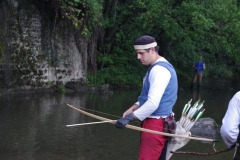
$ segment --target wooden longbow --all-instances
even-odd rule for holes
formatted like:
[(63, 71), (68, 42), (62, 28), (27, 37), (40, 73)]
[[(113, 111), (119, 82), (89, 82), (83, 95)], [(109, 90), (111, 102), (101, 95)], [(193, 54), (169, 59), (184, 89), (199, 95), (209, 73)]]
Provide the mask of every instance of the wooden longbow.
[[(161, 132), (156, 131), (152, 130), (139, 127), (127, 124), (125, 127), (131, 129), (135, 130), (140, 131), (156, 134), (172, 137), (182, 138), (186, 138), (188, 139), (204, 141), (217, 142), (216, 140), (212, 139), (197, 137), (190, 137), (176, 134), (172, 134)], [(99, 116), (86, 112), (75, 107), (71, 105), (66, 103), (67, 106), (83, 114), (96, 119), (103, 121), (109, 121), (108, 123), (116, 124), (116, 120), (113, 120), (109, 119)]]

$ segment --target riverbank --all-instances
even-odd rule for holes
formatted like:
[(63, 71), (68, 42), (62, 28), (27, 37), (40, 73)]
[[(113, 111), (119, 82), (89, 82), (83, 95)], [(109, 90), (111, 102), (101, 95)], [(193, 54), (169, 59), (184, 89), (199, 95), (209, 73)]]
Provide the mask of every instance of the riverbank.
[(60, 85), (52, 86), (48, 88), (32, 88), (28, 87), (18, 88), (0, 88), (0, 97), (10, 96), (15, 95), (27, 94), (46, 93), (63, 93), (82, 92), (92, 92), (104, 94), (112, 94), (114, 90), (123, 90), (136, 89), (140, 89), (139, 87), (133, 86), (114, 86), (107, 84), (105, 84), (101, 86), (90, 86), (86, 84), (79, 84), (81, 85), (74, 83), (69, 83), (65, 85)]
[[(7, 96), (23, 94), (45, 93), (63, 93), (82, 92), (94, 92), (104, 94), (112, 94), (114, 90), (141, 90), (141, 88), (142, 87), (126, 85), (128, 86), (114, 86), (109, 84), (105, 84), (101, 86), (96, 86), (90, 85), (83, 83), (70, 82), (64, 85), (58, 85), (50, 86), (47, 88), (33, 88), (29, 87), (7, 88), (0, 88), (0, 97)], [(201, 87), (204, 90), (211, 90), (216, 91), (225, 90), (236, 91), (240, 90), (240, 84), (238, 80), (234, 80), (210, 78), (204, 78)], [(186, 90), (190, 89), (191, 80), (187, 79), (182, 78), (184, 77), (179, 77), (179, 90)]]

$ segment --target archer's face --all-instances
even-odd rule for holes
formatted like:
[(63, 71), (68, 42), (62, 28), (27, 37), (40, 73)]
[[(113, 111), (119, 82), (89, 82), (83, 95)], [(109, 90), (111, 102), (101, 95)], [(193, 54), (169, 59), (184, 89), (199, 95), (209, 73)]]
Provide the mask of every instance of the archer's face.
[(152, 59), (151, 48), (148, 53), (147, 51), (143, 49), (141, 50), (136, 50), (137, 55), (137, 59), (141, 61), (140, 62), (144, 65), (147, 66), (151, 65), (152, 61)]

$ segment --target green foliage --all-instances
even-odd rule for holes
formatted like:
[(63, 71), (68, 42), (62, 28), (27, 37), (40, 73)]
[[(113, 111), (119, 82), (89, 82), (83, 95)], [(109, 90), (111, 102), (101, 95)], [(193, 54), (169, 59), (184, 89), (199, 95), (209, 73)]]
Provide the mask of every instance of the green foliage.
[[(235, 0), (225, 1), (226, 0), (203, 1), (198, 0), (190, 1), (173, 1), (165, 0), (161, 1), (155, 0), (138, 0), (134, 1), (120, 1), (117, 7), (117, 16), (114, 20), (108, 13), (104, 22), (106, 29), (114, 31), (114, 47), (109, 43), (105, 44), (105, 48), (112, 48), (110, 52), (107, 52), (106, 59), (101, 61), (100, 65), (106, 62), (98, 73), (105, 74), (105, 81), (111, 79), (115, 83), (127, 83), (130, 78), (125, 79), (120, 76), (111, 76), (111, 73), (119, 73), (125, 76), (131, 75), (136, 80), (138, 80), (137, 84), (140, 84), (140, 77), (144, 75), (144, 69), (136, 60), (133, 49), (133, 42), (139, 37), (146, 34), (156, 38), (160, 47), (159, 53), (170, 61), (176, 69), (179, 75), (188, 78), (192, 76), (192, 65), (200, 53), (203, 55), (207, 68), (205, 72), (205, 76), (214, 77), (222, 76), (220, 77), (230, 78), (237, 75), (233, 71), (240, 72), (232, 66), (239, 66), (240, 62), (240, 50), (239, 46), (240, 38), (240, 31), (239, 27), (240, 20), (239, 15), (240, 11)], [(118, 30), (114, 30), (116, 25)]]
[(232, 78), (233, 78), (234, 74), (233, 75), (233, 70), (229, 70), (225, 65), (209, 65), (207, 70), (205, 71), (204, 72), (204, 76), (215, 78), (217, 77)]
[[(137, 64), (135, 65), (137, 66), (133, 66), (133, 63), (137, 63), (135, 59), (132, 59), (136, 57), (134, 53), (127, 53), (123, 51), (116, 47), (115, 50), (118, 50), (119, 56), (116, 54), (106, 55), (104, 56), (103, 54), (98, 57), (98, 63), (101, 68), (102, 69), (98, 70), (96, 74), (88, 74), (88, 83), (90, 84), (94, 84), (97, 86), (107, 83), (115, 85), (132, 85), (138, 86), (142, 85), (139, 83), (144, 75), (145, 69), (141, 66)], [(125, 55), (128, 54), (128, 56)]]
[(55, 82), (48, 81), (46, 85), (48, 86), (46, 87), (50, 87), (55, 84), (53, 83)]
[[(163, 56), (172, 63), (179, 75), (188, 78), (192, 76), (192, 64), (197, 59), (199, 54), (203, 54), (203, 59), (206, 64), (205, 76), (212, 77), (223, 77), (230, 78), (240, 74), (240, 17), (239, 2), (235, 0), (214, 0), (210, 1), (194, 0), (177, 1), (169, 0), (140, 0), (128, 1), (106, 0), (59, 0), (61, 7), (51, 6), (60, 10), (61, 18), (66, 19), (72, 23), (74, 27), (78, 29), (87, 40), (94, 39), (92, 43), (97, 45), (93, 46), (98, 50), (97, 59), (97, 70), (88, 74), (88, 83), (97, 86), (107, 83), (118, 85), (128, 85), (133, 84), (141, 87), (143, 77), (147, 68), (143, 66), (137, 59), (133, 46), (134, 41), (139, 37), (143, 35), (150, 35), (155, 37), (160, 47), (159, 54)], [(23, 51), (19, 52), (13, 52), (12, 60), (17, 63), (28, 63), (29, 61), (25, 55), (31, 56), (30, 51)], [(4, 49), (4, 43), (0, 42), (0, 54)], [(54, 59), (49, 59), (49, 63), (54, 63)], [(34, 65), (34, 60), (29, 62)], [(2, 33), (0, 29), (0, 38)]]
[[(205, 1), (200, 3), (197, 1), (184, 2), (178, 7), (174, 11), (175, 16), (172, 16), (179, 25), (178, 26), (179, 30), (182, 30), (182, 35), (176, 32), (174, 35), (180, 39), (181, 37), (181, 42), (176, 40), (171, 42), (178, 47), (173, 47), (169, 48), (169, 52), (171, 53), (170, 58), (178, 67), (184, 66), (185, 67), (190, 64), (187, 62), (192, 62), (191, 57), (194, 55), (201, 53), (203, 54), (205, 58), (206, 64), (210, 64), (215, 63), (215, 59), (218, 57), (227, 56), (227, 57), (232, 56), (234, 48), (238, 48), (239, 33), (240, 33), (236, 27), (233, 27), (236, 22), (237, 17), (239, 10), (233, 2), (234, 1), (223, 1), (217, 0), (216, 3)], [(232, 41), (229, 39), (231, 36), (237, 38), (237, 41)], [(225, 59), (221, 59), (220, 63), (225, 63)], [(234, 55), (238, 54), (236, 52)]]
[(86, 80), (87, 85), (92, 86), (99, 86), (103, 84), (104, 84), (104, 82), (100, 82), (99, 78), (97, 81), (96, 74), (96, 73), (89, 72), (87, 75), (87, 82)]
[(175, 69), (177, 73), (178, 79), (183, 78), (188, 80), (192, 80), (193, 70), (184, 69), (186, 70), (181, 69), (181, 70), (177, 68), (175, 68)]
[(99, 63), (100, 65), (101, 63), (101, 70), (105, 65), (108, 66), (115, 64), (114, 63), (113, 58), (115, 57), (111, 55), (107, 55), (101, 54), (97, 57), (97, 59)]
[(66, 88), (62, 85), (58, 85), (57, 87), (58, 89), (61, 93), (65, 93), (66, 92)]
[(14, 65), (12, 69), (13, 69), (14, 74), (13, 79), (14, 84), (15, 84), (18, 86), (26, 85), (31, 86), (30, 82), (36, 72), (35, 66), (36, 62), (35, 56), (33, 53), (33, 48), (34, 46), (31, 41), (25, 41), (27, 42), (23, 42), (23, 44), (19, 45), (16, 43), (17, 44), (13, 44), (12, 50), (14, 51), (11, 56), (11, 61)]
[(64, 16), (61, 18), (66, 18), (65, 17), (72, 21), (72, 23), (74, 27), (82, 30), (82, 35), (89, 38), (91, 35), (91, 29), (96, 26), (101, 25), (101, 21), (98, 19), (102, 17), (102, 6), (103, 0), (76, 0), (72, 1), (64, 0), (59, 0), (61, 3), (61, 7), (63, 15)]

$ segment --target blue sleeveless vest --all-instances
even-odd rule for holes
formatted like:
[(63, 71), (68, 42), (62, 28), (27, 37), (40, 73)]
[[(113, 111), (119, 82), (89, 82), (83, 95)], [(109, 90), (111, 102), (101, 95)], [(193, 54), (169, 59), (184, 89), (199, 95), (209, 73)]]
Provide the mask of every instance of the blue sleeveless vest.
[(164, 67), (167, 68), (170, 72), (171, 73), (171, 77), (169, 83), (166, 88), (164, 93), (162, 97), (158, 107), (157, 110), (154, 111), (151, 116), (168, 116), (172, 113), (172, 109), (177, 99), (178, 82), (176, 73), (173, 66), (169, 63), (167, 62), (157, 62), (151, 66), (148, 70), (145, 76), (145, 78), (146, 78), (140, 95), (138, 99), (140, 108), (147, 100), (148, 96), (148, 94), (150, 86), (149, 78), (149, 74), (151, 70), (155, 65), (159, 65)]
[(203, 70), (203, 66), (204, 62), (202, 61), (198, 61), (200, 62), (195, 62), (195, 67), (198, 69), (195, 69), (195, 73), (201, 73)]

